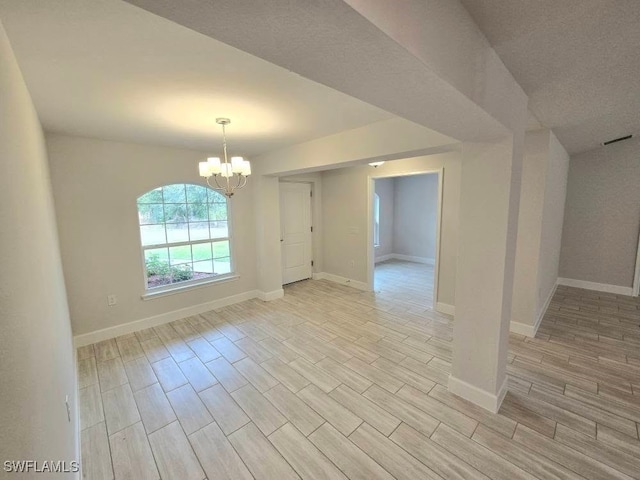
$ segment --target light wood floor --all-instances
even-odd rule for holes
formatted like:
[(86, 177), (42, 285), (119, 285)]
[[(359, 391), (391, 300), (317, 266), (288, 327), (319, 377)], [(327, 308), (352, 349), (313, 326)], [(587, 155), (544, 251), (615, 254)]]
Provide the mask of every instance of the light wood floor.
[[(250, 478), (283, 480), (289, 478), (417, 479), (430, 478), (492, 478), (508, 480), (524, 478), (640, 478), (640, 314), (638, 299), (559, 287), (536, 339), (512, 335), (509, 362), (510, 390), (499, 414), (491, 414), (448, 393), (446, 387), (451, 358), (452, 321), (426, 308), (424, 299), (382, 293), (366, 293), (326, 281), (308, 281), (288, 286), (284, 299), (266, 303), (254, 300), (78, 349), (83, 466), (85, 478), (148, 479), (195, 479)], [(412, 283), (410, 265), (401, 265), (403, 282)]]

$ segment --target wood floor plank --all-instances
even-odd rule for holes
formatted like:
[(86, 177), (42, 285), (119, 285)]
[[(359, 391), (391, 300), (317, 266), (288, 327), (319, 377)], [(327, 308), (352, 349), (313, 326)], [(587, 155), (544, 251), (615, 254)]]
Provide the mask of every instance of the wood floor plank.
[(432, 470), (444, 478), (450, 479), (465, 480), (471, 479), (478, 480), (488, 480), (488, 477), (480, 472), (439, 445), (406, 424), (402, 423), (393, 433), (389, 438)]
[(79, 390), (79, 398), (80, 420), (81, 429), (85, 429), (104, 421), (103, 405), (99, 386), (97, 383)]
[(211, 424), (195, 432), (188, 437), (191, 444), (206, 474), (209, 479), (224, 480), (251, 480), (253, 477), (225, 436), (216, 423)]
[(283, 480), (300, 478), (275, 448), (253, 423), (249, 423), (243, 427), (227, 437), (254, 477), (258, 480), (270, 480), (274, 479)]
[(178, 366), (192, 387), (198, 392), (215, 385), (218, 381), (211, 373), (209, 369), (203, 364), (199, 358), (193, 357), (178, 364)]
[(122, 361), (119, 357), (111, 359), (96, 363), (97, 365), (98, 377), (101, 391), (104, 392), (116, 387), (128, 383), (128, 381)]
[(221, 385), (217, 384), (199, 393), (201, 399), (223, 432), (228, 435), (248, 423), (250, 419), (240, 407)]
[(151, 364), (160, 384), (165, 392), (170, 391), (183, 385), (189, 383), (173, 358), (168, 357)]
[(102, 394), (102, 399), (104, 407), (104, 413), (106, 421), (107, 430), (110, 435), (140, 421), (140, 417), (133, 394), (129, 385), (125, 384), (114, 388)]
[(263, 394), (300, 432), (307, 436), (310, 434), (326, 421), (293, 393), (282, 385), (278, 385)]
[(319, 388), (313, 384), (306, 387), (297, 393), (298, 397), (302, 399), (307, 404), (345, 436), (349, 435), (362, 423), (362, 419), (347, 409), (327, 395)]
[(143, 356), (124, 363), (125, 371), (131, 388), (134, 392), (153, 384), (158, 381), (153, 371), (153, 370), (146, 357)]
[(340, 381), (335, 378), (319, 367), (302, 358), (299, 358), (289, 363), (289, 366), (299, 373), (301, 375), (325, 392), (329, 392), (335, 388), (340, 384)]
[(246, 354), (231, 341), (227, 338), (222, 337), (211, 342), (214, 347), (228, 362), (233, 363), (246, 357)]
[(163, 479), (200, 480), (204, 479), (205, 475), (193, 450), (179, 423), (176, 421), (150, 434), (148, 438), (160, 473)]
[(406, 423), (427, 436), (431, 436), (439, 424), (438, 420), (424, 412), (420, 409), (379, 387), (375, 384), (362, 394), (367, 398), (372, 401), (392, 415)]
[(343, 472), (352, 480), (392, 480), (394, 477), (371, 458), (347, 438), (329, 424), (325, 423), (308, 437), (312, 443)]
[(149, 362), (153, 363), (163, 359), (169, 357), (170, 355), (168, 351), (160, 339), (156, 336), (140, 342)]
[(525, 425), (546, 436), (553, 439), (555, 432), (556, 422), (527, 408), (528, 403), (521, 401), (522, 397), (514, 395), (509, 392), (505, 397), (500, 408), (499, 413), (508, 417), (521, 424)]
[(348, 386), (358, 393), (362, 393), (374, 383), (350, 369), (328, 357), (315, 364), (319, 367), (344, 384)]
[(119, 352), (115, 338), (105, 340), (97, 343), (93, 345), (94, 349), (95, 355), (97, 362), (102, 362), (113, 359), (119, 357)]
[(186, 435), (188, 435), (200, 429), (213, 422), (213, 418), (191, 385), (188, 384), (171, 391), (167, 393), (167, 397)]
[(311, 382), (298, 373), (288, 365), (283, 362), (278, 358), (271, 358), (260, 365), (278, 381), (288, 388), (290, 390), (295, 393), (311, 383)]
[(163, 390), (158, 383), (140, 390), (134, 393), (134, 397), (147, 434), (151, 433), (175, 421), (176, 417), (174, 412)]
[(608, 466), (558, 442), (552, 440), (522, 425), (517, 426), (513, 439), (525, 448), (544, 456), (590, 480), (621, 479), (629, 480), (630, 477)]
[(368, 364), (357, 358), (353, 358), (343, 364), (344, 365), (379, 386), (392, 393), (396, 392), (402, 387), (403, 382), (381, 370)]
[(390, 473), (398, 480), (413, 480), (417, 478), (426, 479), (438, 479), (439, 476), (400, 447), (368, 424), (364, 423), (348, 437), (352, 442)]
[(301, 433), (288, 422), (268, 437), (271, 442), (286, 460), (303, 479), (315, 479), (320, 478), (325, 479), (346, 480), (347, 477), (329, 460)]
[(265, 436), (268, 436), (287, 422), (285, 417), (255, 388), (251, 385), (247, 385), (231, 393), (231, 396), (250, 418), (255, 425), (260, 429)]
[(234, 366), (259, 392), (264, 392), (278, 384), (277, 380), (251, 358), (248, 357), (235, 363)]
[(116, 341), (120, 354), (121, 359), (125, 363), (138, 358), (146, 356), (141, 346), (139, 341), (135, 335), (134, 336), (124, 339), (117, 338)]
[(221, 356), (221, 355), (206, 339), (202, 338), (197, 338), (188, 342), (187, 344), (190, 348), (196, 355), (202, 363), (206, 363), (215, 359)]
[(224, 358), (219, 358), (205, 364), (206, 366), (214, 376), (224, 387), (227, 391), (231, 392), (246, 385), (248, 382), (244, 376), (239, 372)]
[(98, 380), (96, 362), (95, 357), (88, 357), (80, 360), (79, 359), (77, 365), (78, 387), (80, 389), (87, 387), (87, 386), (97, 384)]
[(81, 436), (81, 449), (82, 467), (83, 477), (94, 480), (109, 480), (114, 479), (108, 438), (105, 423), (101, 422), (84, 430)]
[(534, 479), (535, 477), (509, 462), (490, 450), (484, 447), (472, 440), (458, 433), (454, 430), (441, 423), (430, 438), (441, 446), (462, 459), (492, 479), (501, 480), (526, 479)]
[(472, 439), (492, 451), (529, 473), (540, 479), (565, 479), (578, 480), (582, 477), (564, 467), (549, 459), (533, 452), (527, 448), (520, 445), (484, 426), (480, 425), (474, 433)]
[(116, 479), (138, 480), (159, 480), (160, 476), (142, 423), (139, 422), (110, 436), (109, 440), (113, 462), (113, 469)]
[(329, 396), (379, 431), (387, 437), (397, 428), (401, 421), (389, 413), (385, 410), (355, 391), (344, 385), (341, 385), (328, 394)]

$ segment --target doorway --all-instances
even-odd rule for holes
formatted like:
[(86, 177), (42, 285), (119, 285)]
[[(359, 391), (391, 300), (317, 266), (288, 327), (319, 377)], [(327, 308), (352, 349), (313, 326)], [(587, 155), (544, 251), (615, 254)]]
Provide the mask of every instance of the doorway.
[(443, 170), (410, 173), (409, 175), (379, 176), (370, 176), (370, 224), (369, 259), (370, 287), (379, 294), (405, 299), (418, 309), (434, 309), (437, 301), (437, 287), (440, 241), (442, 184)]
[(280, 191), (281, 233), (280, 237), (282, 260), (282, 284), (284, 285), (302, 280), (312, 278), (312, 246), (311, 185), (307, 183), (280, 183)]

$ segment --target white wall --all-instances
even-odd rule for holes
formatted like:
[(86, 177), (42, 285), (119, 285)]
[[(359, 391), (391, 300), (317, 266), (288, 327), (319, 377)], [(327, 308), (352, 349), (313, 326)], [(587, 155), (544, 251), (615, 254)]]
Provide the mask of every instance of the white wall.
[(560, 276), (564, 278), (630, 288), (633, 282), (640, 220), (640, 137), (571, 156), (560, 264)]
[[(38, 118), (3, 28), (0, 23), (0, 146), (0, 315), (2, 330), (0, 337), (0, 460), (77, 460), (76, 387), (74, 360), (68, 309), (58, 241), (44, 139)], [(64, 395), (69, 395), (71, 406), (71, 423), (67, 418)], [(56, 478), (78, 478), (73, 474), (56, 474)], [(2, 478), (15, 476), (3, 472)]]
[[(202, 184), (202, 179), (198, 176), (197, 163), (207, 155), (201, 152), (49, 134), (47, 139), (63, 261), (70, 302), (70, 307), (74, 336), (139, 320), (254, 290), (256, 285), (255, 229), (251, 178), (247, 187), (237, 193), (232, 200), (233, 241), (238, 279), (214, 284), (148, 300), (140, 299), (144, 291), (143, 268), (136, 202), (137, 197), (149, 190), (164, 184), (187, 182)], [(117, 294), (118, 304), (112, 307), (107, 306), (108, 294)]]
[(516, 263), (513, 288), (514, 292), (511, 319), (511, 331), (533, 337), (548, 301), (554, 290), (557, 281), (569, 158), (566, 152), (553, 133), (548, 128), (526, 133), (525, 140), (516, 257)]
[(458, 226), (460, 191), (460, 151), (388, 162), (376, 169), (367, 165), (326, 171), (322, 173), (323, 190), (324, 268), (325, 272), (365, 283), (368, 281), (367, 260), (368, 235), (367, 228), (367, 183), (370, 176), (404, 175), (423, 170), (435, 170), (444, 167), (443, 216), (442, 220), (439, 288), (437, 301), (450, 305), (455, 305), (455, 290), (458, 241)]
[(381, 178), (374, 181), (376, 194), (378, 194), (380, 201), (380, 209), (379, 216), (380, 222), (379, 245), (375, 247), (375, 258), (378, 259), (394, 253), (394, 222), (395, 188), (395, 183), (394, 178)]
[(394, 217), (394, 253), (422, 259), (431, 262), (435, 261), (436, 251), (437, 210), (438, 194), (438, 175), (415, 175), (395, 178)]

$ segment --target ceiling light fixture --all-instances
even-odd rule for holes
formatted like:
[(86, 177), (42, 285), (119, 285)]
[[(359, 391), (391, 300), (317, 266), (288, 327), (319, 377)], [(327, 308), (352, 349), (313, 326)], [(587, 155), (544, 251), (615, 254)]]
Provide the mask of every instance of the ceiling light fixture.
[(369, 163), (369, 165), (375, 168), (376, 168), (381, 165), (385, 163), (384, 161), (379, 161), (377, 162), (373, 162)]
[[(228, 161), (226, 139), (226, 132), (225, 127), (232, 122), (227, 118), (216, 118), (216, 123), (222, 126), (223, 138), (223, 155), (224, 159), (223, 163), (219, 157), (209, 157), (206, 162), (199, 162), (199, 172), (200, 176), (204, 177), (209, 187), (222, 193), (229, 198), (234, 195), (235, 190), (242, 188), (247, 184), (247, 178), (251, 173), (251, 167), (250, 162), (242, 157), (237, 156), (231, 157), (231, 162)], [(210, 179), (213, 175), (215, 186), (210, 183)], [(219, 176), (224, 179), (221, 186), (218, 179)]]

